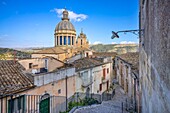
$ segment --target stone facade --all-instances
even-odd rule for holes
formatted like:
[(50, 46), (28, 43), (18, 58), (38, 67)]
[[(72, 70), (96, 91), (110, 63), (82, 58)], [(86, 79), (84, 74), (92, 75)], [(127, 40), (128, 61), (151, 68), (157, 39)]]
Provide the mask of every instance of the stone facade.
[[(88, 93), (101, 94), (105, 91), (107, 91), (110, 87), (111, 83), (112, 67), (112, 62), (109, 62), (105, 60), (105, 62), (99, 62), (96, 60), (91, 60), (91, 58), (85, 58), (74, 62), (78, 62), (74, 64), (77, 66), (78, 66), (76, 72), (76, 92)], [(84, 64), (85, 66), (80, 67), (80, 63)], [(87, 63), (88, 61), (88, 65)]]
[(141, 105), (140, 100), (141, 95), (139, 91), (139, 69), (138, 71), (139, 64), (138, 66), (139, 62), (139, 53), (128, 53), (120, 55), (119, 55), (115, 57), (115, 64), (116, 74), (116, 78), (121, 87), (123, 88), (128, 97), (132, 103), (131, 104), (133, 105), (133, 109), (134, 111), (138, 111), (139, 112), (141, 108), (140, 107)]
[(170, 1), (168, 0), (140, 0), (140, 14), (139, 12), (140, 17), (139, 20), (140, 24), (139, 28), (144, 30), (140, 32), (140, 67), (139, 65), (140, 70), (139, 75), (140, 73), (140, 78), (142, 97), (142, 112), (145, 113), (169, 113), (170, 111), (170, 95), (169, 97), (170, 91), (170, 12)]

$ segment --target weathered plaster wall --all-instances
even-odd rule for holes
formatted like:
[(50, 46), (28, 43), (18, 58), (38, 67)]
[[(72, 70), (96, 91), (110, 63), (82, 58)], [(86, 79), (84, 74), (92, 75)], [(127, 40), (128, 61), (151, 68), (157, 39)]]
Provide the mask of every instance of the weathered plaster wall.
[[(89, 87), (90, 89), (90, 93), (100, 94), (104, 92), (105, 90), (106, 92), (107, 86), (107, 81), (109, 81), (109, 87), (111, 83), (112, 67), (112, 63), (107, 63), (105, 64), (104, 64), (100, 66), (98, 66), (84, 70), (77, 72), (76, 81), (76, 92), (81, 92), (85, 93), (87, 88)], [(102, 83), (103, 71), (104, 67), (106, 69), (105, 74), (106, 72), (106, 76), (105, 81), (104, 79)], [(84, 78), (81, 76), (79, 75), (84, 72), (87, 71), (88, 71), (88, 75)], [(85, 83), (87, 84), (91, 83), (88, 87), (84, 87), (83, 89), (82, 85)], [(102, 84), (102, 91), (99, 91), (99, 85)], [(109, 73), (107, 73), (107, 69), (109, 69)], [(85, 80), (87, 81), (84, 81)]]
[(140, 20), (141, 24), (140, 25), (140, 29), (144, 29), (144, 30), (141, 35), (140, 42), (140, 76), (141, 82), (140, 80), (142, 87), (141, 86), (142, 95), (142, 112), (145, 113), (169, 113), (170, 111), (170, 95), (169, 97), (170, 91), (170, 1), (168, 0), (140, 0)]

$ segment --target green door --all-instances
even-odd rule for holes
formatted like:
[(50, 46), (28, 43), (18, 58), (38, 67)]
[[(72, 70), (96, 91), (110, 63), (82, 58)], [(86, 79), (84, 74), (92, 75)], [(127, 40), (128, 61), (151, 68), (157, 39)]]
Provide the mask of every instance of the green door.
[(40, 103), (40, 107), (39, 105), (40, 109), (40, 113), (50, 113), (50, 98), (49, 97), (45, 99), (43, 99)]

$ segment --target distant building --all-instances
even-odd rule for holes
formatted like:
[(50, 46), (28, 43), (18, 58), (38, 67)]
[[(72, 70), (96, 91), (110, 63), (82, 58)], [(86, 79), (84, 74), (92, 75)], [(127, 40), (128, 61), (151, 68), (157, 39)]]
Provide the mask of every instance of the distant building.
[(141, 88), (142, 96), (142, 113), (170, 113), (170, 0), (140, 0), (139, 25), (139, 29), (144, 30), (140, 32), (140, 63), (139, 70)]
[(89, 43), (85, 34), (84, 34), (82, 30), (80, 34), (76, 39), (76, 31), (73, 25), (69, 20), (68, 15), (69, 15), (67, 10), (65, 9), (63, 12), (63, 14), (62, 21), (58, 23), (55, 29), (54, 38), (54, 47), (46, 49), (39, 51), (36, 52), (32, 54), (32, 58), (35, 58), (45, 56), (51, 56), (56, 58), (62, 61), (76, 55), (76, 54), (83, 53), (84, 53), (84, 50), (89, 50)]

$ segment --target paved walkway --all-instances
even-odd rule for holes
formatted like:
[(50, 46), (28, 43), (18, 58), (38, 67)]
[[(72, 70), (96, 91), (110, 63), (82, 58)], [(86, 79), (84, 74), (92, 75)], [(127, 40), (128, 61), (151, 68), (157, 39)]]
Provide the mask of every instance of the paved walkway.
[[(116, 88), (114, 98), (113, 96), (112, 100), (108, 101), (103, 101), (102, 104), (89, 106), (77, 109), (74, 113), (122, 113), (122, 102), (126, 103), (125, 102), (125, 100), (127, 96), (124, 94), (124, 92), (120, 86), (117, 86)], [(127, 113), (129, 112), (126, 112), (124, 109), (123, 113)]]

